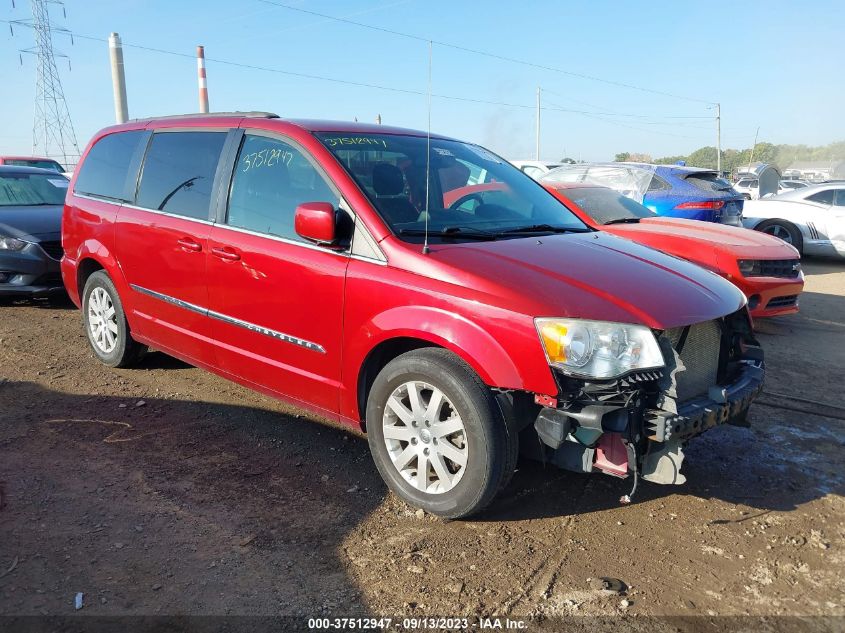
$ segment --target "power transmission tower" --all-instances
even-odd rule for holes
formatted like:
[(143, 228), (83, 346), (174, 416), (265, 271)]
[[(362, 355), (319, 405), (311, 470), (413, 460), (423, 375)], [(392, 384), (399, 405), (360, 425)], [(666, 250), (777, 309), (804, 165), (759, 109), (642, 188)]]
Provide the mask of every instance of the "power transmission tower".
[(60, 0), (31, 0), (33, 20), (16, 20), (16, 24), (34, 29), (35, 46), (20, 51), (36, 55), (37, 59), (36, 88), (33, 129), (33, 154), (59, 159), (67, 169), (72, 169), (80, 155), (75, 133), (54, 58), (67, 56), (53, 51), (52, 36), (54, 32), (70, 33), (67, 29), (52, 27), (48, 8), (50, 4), (61, 6), (64, 14), (64, 3)]

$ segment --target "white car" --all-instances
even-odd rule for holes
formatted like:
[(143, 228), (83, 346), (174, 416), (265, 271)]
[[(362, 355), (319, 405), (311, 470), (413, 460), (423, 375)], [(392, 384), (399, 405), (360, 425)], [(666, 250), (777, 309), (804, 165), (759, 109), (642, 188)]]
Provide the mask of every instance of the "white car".
[(759, 198), (759, 181), (757, 178), (743, 177), (732, 185), (735, 191), (743, 195), (746, 200), (755, 200)]
[(801, 254), (838, 256), (845, 257), (845, 183), (828, 183), (801, 188), (779, 195), (746, 202), (743, 209), (743, 226), (777, 236), (795, 247)]
[(536, 180), (538, 179), (553, 169), (562, 166), (562, 163), (558, 163), (532, 160), (511, 160), (511, 164), (518, 168)]

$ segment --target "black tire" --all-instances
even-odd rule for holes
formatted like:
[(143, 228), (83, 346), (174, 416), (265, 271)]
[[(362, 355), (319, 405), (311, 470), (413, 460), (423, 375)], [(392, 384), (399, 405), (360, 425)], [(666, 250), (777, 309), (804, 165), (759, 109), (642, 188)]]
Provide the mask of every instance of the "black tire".
[[(135, 341), (131, 336), (119, 296), (111, 279), (105, 271), (100, 270), (95, 272), (88, 277), (83, 290), (82, 313), (83, 325), (90, 345), (96, 357), (104, 364), (111, 367), (127, 367), (137, 363), (147, 350), (146, 346)], [(114, 318), (117, 331), (113, 349), (103, 350), (95, 340), (90, 322), (89, 305), (94, 294), (99, 289), (105, 292), (114, 309)]]
[[(800, 230), (793, 224), (784, 220), (766, 220), (755, 227), (755, 230), (763, 232), (783, 239), (782, 232), (785, 231), (789, 236), (789, 240), (785, 240), (798, 250), (799, 254), (803, 256), (803, 236)], [(782, 235), (778, 235), (779, 231)]]
[[(514, 442), (504, 419), (505, 412), (496, 401), (493, 393), (469, 366), (449, 351), (437, 348), (427, 348), (404, 353), (386, 365), (375, 379), (368, 398), (366, 415), (368, 440), (376, 467), (391, 490), (411, 505), (433, 514), (450, 519), (466, 517), (486, 507), (512, 473), (515, 466), (516, 457)], [(441, 390), (462, 419), (467, 449), (467, 461), (460, 479), (451, 489), (440, 493), (428, 493), (410, 484), (393, 464), (384, 439), (383, 419), (388, 400), (395, 390), (409, 381), (421, 381)]]

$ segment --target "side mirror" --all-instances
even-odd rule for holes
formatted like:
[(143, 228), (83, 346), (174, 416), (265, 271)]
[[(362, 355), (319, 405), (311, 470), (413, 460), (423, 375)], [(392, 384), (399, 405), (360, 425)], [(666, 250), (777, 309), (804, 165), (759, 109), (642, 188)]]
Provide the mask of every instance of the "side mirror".
[(332, 204), (325, 202), (309, 202), (298, 205), (295, 211), (295, 230), (298, 235), (310, 241), (323, 245), (333, 245), (337, 239), (336, 231), (337, 225), (336, 210)]

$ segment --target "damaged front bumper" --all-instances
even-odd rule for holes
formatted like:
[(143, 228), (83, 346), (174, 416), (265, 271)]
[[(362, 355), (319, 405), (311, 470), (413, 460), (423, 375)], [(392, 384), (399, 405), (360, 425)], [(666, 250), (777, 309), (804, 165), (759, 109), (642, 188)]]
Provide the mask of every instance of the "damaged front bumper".
[(646, 414), (645, 427), (652, 432), (647, 439), (659, 442), (666, 442), (673, 439), (686, 440), (709, 429), (722, 424), (744, 425), (749, 406), (762, 390), (765, 372), (761, 361), (747, 361), (735, 381), (726, 387), (711, 387), (707, 396), (701, 397), (681, 405), (676, 413), (659, 410), (649, 410)]
[[(689, 340), (697, 340), (698, 349), (683, 348), (686, 334), (673, 342), (663, 331), (658, 338), (668, 364), (661, 370), (637, 373), (612, 381), (581, 381), (558, 375), (560, 390), (557, 398), (547, 403), (535, 398), (535, 402), (547, 405), (535, 410), (530, 428), (524, 429), (535, 441), (520, 440), (529, 455), (564, 469), (580, 472), (601, 472), (621, 478), (633, 474), (654, 483), (681, 484), (686, 480), (680, 471), (684, 456), (682, 448), (688, 440), (714, 427), (725, 424), (747, 426), (747, 414), (752, 403), (762, 390), (765, 376), (763, 354), (751, 331), (745, 311), (724, 318), (716, 332), (711, 326), (712, 345), (700, 333), (708, 334), (706, 329), (689, 335)], [(709, 388), (697, 371), (710, 348), (718, 352), (718, 368), (713, 364), (715, 356), (710, 356), (714, 381)]]

